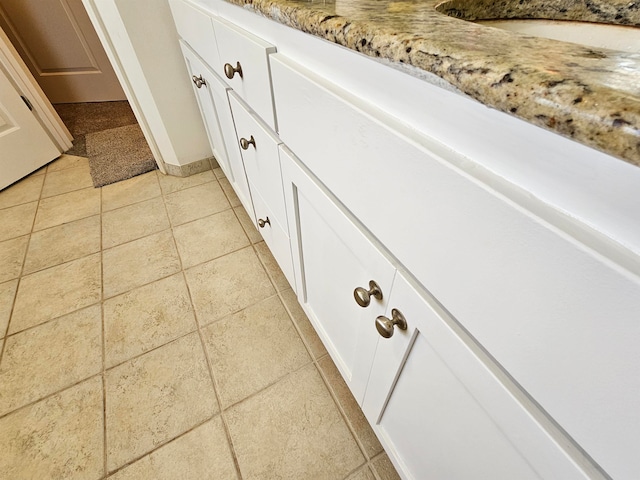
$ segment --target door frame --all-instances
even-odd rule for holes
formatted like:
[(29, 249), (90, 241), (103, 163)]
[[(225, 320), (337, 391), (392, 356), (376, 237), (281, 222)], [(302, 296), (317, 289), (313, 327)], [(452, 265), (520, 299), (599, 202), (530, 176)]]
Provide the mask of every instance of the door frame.
[(4, 31), (0, 27), (0, 65), (14, 84), (17, 90), (28, 99), (32, 106), (35, 116), (58, 148), (61, 154), (72, 147), (72, 136), (60, 118), (50, 102), (36, 81)]

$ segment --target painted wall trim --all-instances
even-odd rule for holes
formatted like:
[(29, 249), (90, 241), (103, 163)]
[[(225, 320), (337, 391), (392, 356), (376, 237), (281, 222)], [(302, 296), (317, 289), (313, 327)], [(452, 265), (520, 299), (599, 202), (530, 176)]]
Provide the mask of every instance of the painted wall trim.
[(186, 177), (214, 169), (220, 167), (215, 157), (209, 157), (186, 164), (182, 165), (178, 165), (166, 164), (167, 171), (165, 172), (169, 175), (180, 177)]

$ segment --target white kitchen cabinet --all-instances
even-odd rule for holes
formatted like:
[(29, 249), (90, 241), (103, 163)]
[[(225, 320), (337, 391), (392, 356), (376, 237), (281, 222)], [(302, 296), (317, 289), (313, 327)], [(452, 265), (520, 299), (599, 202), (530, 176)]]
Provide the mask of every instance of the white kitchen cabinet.
[[(377, 334), (370, 320), (384, 313), (395, 273), (395, 269), (379, 251), (369, 237), (356, 227), (348, 213), (336, 203), (330, 194), (310, 176), (300, 164), (290, 154), (282, 157), (282, 168), (297, 286), (298, 297), (301, 304), (358, 402), (362, 402), (377, 341)], [(361, 307), (354, 298), (354, 290), (359, 287), (369, 290), (369, 284), (372, 280), (376, 282), (381, 292), (380, 299), (370, 294), (368, 307)]]
[[(589, 478), (566, 454), (495, 375), (490, 368), (478, 355), (478, 348), (464, 341), (464, 333), (444, 320), (447, 315), (435, 302), (426, 300), (405, 276), (398, 272), (389, 296), (385, 322), (393, 317), (392, 310), (400, 311), (406, 321), (406, 330), (395, 327), (390, 338), (379, 339), (363, 405), (363, 411), (375, 429), (398, 470), (408, 479), (426, 479), (467, 480), (584, 479)], [(376, 329), (372, 317), (368, 323), (371, 330)]]

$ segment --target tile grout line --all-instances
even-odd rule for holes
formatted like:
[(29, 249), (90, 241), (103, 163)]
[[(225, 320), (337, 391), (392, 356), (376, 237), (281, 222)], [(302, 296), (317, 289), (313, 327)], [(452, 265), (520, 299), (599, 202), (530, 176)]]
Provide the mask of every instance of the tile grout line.
[(111, 471), (106, 473), (103, 478), (108, 478), (132, 465), (146, 457), (147, 457), (166, 446), (180, 439), (209, 422), (218, 415), (217, 414), (203, 420), (187, 430), (170, 439), (160, 443), (151, 450), (148, 451), (139, 456), (137, 456)]
[(65, 386), (54, 392), (49, 393), (40, 398), (36, 399), (7, 412), (0, 415), (0, 420), (1, 420), (15, 413), (25, 409), (31, 407), (40, 402), (47, 400), (72, 388), (76, 387), (82, 383), (102, 375), (103, 373), (99, 372), (91, 375), (85, 378), (83, 378), (71, 384)]
[[(238, 459), (236, 454), (228, 424), (224, 412), (218, 386), (209, 353), (207, 349), (198, 314), (196, 310), (191, 291), (184, 269), (180, 268), (186, 287), (194, 317), (196, 328), (209, 373), (210, 379), (218, 407), (221, 420), (238, 479), (242, 480), (242, 475)], [(176, 243), (172, 227), (172, 236), (182, 268), (182, 259)], [(214, 176), (215, 180), (221, 189), (218, 179)], [(163, 201), (165, 199), (163, 194)]]
[(101, 316), (102, 338), (102, 376), (101, 374), (102, 386), (103, 426), (103, 475), (105, 479), (108, 475), (108, 456), (107, 433), (107, 396), (106, 373), (106, 340), (105, 329), (106, 331), (104, 308), (104, 282), (103, 241), (103, 192), (101, 186), (100, 188), (100, 266), (100, 277), (101, 293), (100, 306)]
[[(6, 327), (4, 334), (2, 345), (0, 345), (0, 366), (2, 362), (6, 348), (9, 336), (9, 332), (14, 313), (19, 291), (22, 281), (24, 269), (31, 242), (32, 235), (34, 230), (36, 219), (38, 212), (46, 178), (48, 168), (48, 164), (44, 173), (43, 174), (43, 178), (38, 197), (35, 211), (28, 236), (27, 244), (23, 256), (22, 263), (18, 277), (18, 281), (15, 288), (15, 291), (11, 305), (9, 316), (9, 320)], [(24, 204), (33, 203), (31, 202), (27, 202)]]

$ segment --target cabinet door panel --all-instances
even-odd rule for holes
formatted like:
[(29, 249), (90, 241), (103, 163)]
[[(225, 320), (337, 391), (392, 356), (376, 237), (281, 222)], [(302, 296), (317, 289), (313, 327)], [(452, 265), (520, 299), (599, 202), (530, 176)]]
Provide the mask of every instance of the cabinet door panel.
[[(299, 164), (295, 163), (288, 157), (282, 157), (282, 165), (297, 286), (298, 298), (358, 402), (362, 401), (378, 336), (372, 326), (372, 321), (385, 310), (386, 295), (390, 290), (395, 273), (393, 266), (384, 258), (366, 235), (356, 227), (347, 213), (335, 203), (328, 193), (311, 179)], [(371, 304), (365, 308), (359, 307), (352, 293), (357, 286), (368, 287), (369, 280), (376, 280), (384, 295), (381, 301), (371, 297)]]
[(512, 480), (541, 479), (584, 479), (588, 478), (554, 440), (532, 417), (524, 407), (474, 352), (472, 344), (467, 344), (439, 315), (437, 306), (431, 307), (401, 274), (397, 274), (387, 309), (398, 308), (404, 315), (409, 326), (405, 332), (396, 328), (390, 339), (381, 338), (378, 345), (363, 406), (364, 411), (399, 469), (409, 478)]
[(214, 156), (227, 176), (231, 175), (226, 149), (222, 136), (220, 124), (213, 98), (211, 89), (209, 85), (213, 82), (214, 74), (183, 41), (179, 41), (186, 62), (189, 75), (193, 78), (200, 78), (205, 82), (198, 88), (193, 80), (192, 83), (193, 89), (205, 124), (205, 128), (213, 151)]

